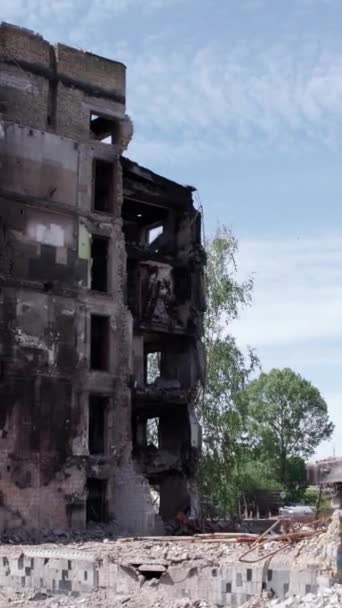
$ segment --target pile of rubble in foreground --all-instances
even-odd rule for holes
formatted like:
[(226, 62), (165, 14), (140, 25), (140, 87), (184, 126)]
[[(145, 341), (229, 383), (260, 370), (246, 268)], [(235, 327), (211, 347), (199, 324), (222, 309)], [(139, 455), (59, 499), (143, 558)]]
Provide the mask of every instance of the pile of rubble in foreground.
[[(0, 604), (1, 608), (85, 608), (207, 608), (217, 608), (202, 600), (192, 602), (186, 599), (170, 600), (152, 588), (129, 597), (118, 599), (111, 599), (108, 595), (104, 596), (99, 592), (77, 598), (58, 596), (48, 597), (41, 593), (23, 594), (4, 594), (0, 592)], [(342, 606), (342, 586), (338, 585), (322, 590), (316, 595), (311, 594), (301, 597), (292, 596), (284, 600), (261, 597), (256, 597), (244, 604), (241, 608), (338, 608)]]
[(86, 594), (81, 597), (75, 598), (64, 596), (48, 596), (39, 592), (28, 594), (5, 593), (0, 590), (0, 607), (3, 608), (216, 608), (206, 602), (201, 600), (193, 601), (186, 599), (169, 599), (164, 595), (152, 588), (145, 590), (128, 597), (124, 597), (119, 600), (99, 591), (91, 594)]
[[(138, 577), (136, 586), (125, 585), (120, 592), (128, 595), (117, 595), (115, 585), (103, 585), (96, 591), (76, 597), (71, 595), (54, 595), (50, 592), (21, 590), (17, 585), (13, 590), (0, 588), (0, 608), (126, 608), (218, 608), (218, 606), (200, 598), (204, 596), (210, 599), (214, 596), (207, 592), (207, 588), (200, 585), (201, 569), (213, 569), (216, 578), (218, 568), (226, 568), (239, 563), (246, 569), (246, 564), (257, 564), (258, 568), (269, 568), (273, 571), (293, 571), (301, 573), (313, 568), (327, 575), (327, 580), (337, 580), (337, 551), (342, 531), (342, 512), (336, 511), (331, 518), (318, 520), (295, 530), (276, 533), (274, 523), (271, 535), (251, 535), (239, 533), (201, 534), (190, 537), (151, 537), (111, 539), (102, 537), (102, 533), (96, 541), (89, 541), (77, 536), (72, 542), (46, 543), (35, 549), (18, 544), (6, 543), (4, 555), (6, 560), (17, 560), (26, 553), (30, 558), (41, 555), (55, 558), (76, 559), (81, 555), (81, 563), (85, 559), (101, 568), (105, 561), (128, 569)], [(320, 589), (316, 595), (290, 596), (285, 599), (261, 595), (261, 578), (255, 589), (256, 595), (240, 608), (332, 608), (342, 606), (342, 586)], [(161, 585), (158, 577), (145, 576), (142, 572), (155, 572), (141, 567), (151, 564), (169, 572), (180, 570), (182, 578), (194, 570), (198, 570), (198, 587), (192, 587), (191, 599), (174, 599), (167, 584)], [(277, 593), (277, 586), (273, 585), (276, 591), (269, 587), (268, 593)], [(293, 588), (308, 588), (303, 584)], [(177, 594), (183, 594), (183, 588), (179, 588)], [(235, 595), (231, 604), (236, 605)], [(41, 589), (46, 589), (41, 582)]]
[(342, 606), (342, 585), (335, 585), (334, 587), (326, 588), (314, 595), (310, 594), (300, 597), (296, 596), (292, 596), (284, 600), (276, 598), (272, 599), (266, 597), (254, 598), (241, 606), (240, 608), (337, 608)]

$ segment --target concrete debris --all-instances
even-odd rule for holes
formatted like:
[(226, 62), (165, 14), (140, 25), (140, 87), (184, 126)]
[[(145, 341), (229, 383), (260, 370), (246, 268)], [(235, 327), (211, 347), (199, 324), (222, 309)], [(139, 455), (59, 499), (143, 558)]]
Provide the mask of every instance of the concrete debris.
[[(269, 598), (260, 596), (263, 589), (273, 598), (285, 598), (296, 594), (303, 595), (321, 590), (336, 581), (338, 562), (338, 551), (341, 528), (341, 513), (336, 511), (327, 530), (323, 530), (321, 534), (293, 543), (274, 541), (270, 537), (265, 544), (251, 545), (247, 563), (241, 559), (246, 552), (246, 544), (223, 542), (221, 538), (214, 542), (189, 538), (183, 540), (154, 538), (141, 540), (123, 539), (94, 542), (53, 543), (38, 546), (8, 545), (0, 546), (0, 585), (20, 594), (11, 599), (10, 605), (27, 606), (29, 601), (38, 608), (76, 607), (83, 604), (95, 608), (155, 608), (159, 607), (174, 608), (200, 608), (215, 606), (240, 606), (251, 597), (255, 603), (248, 608), (268, 608)], [(10, 600), (5, 595), (2, 605)]]
[(23, 593), (19, 594), (0, 592), (0, 608), (83, 608), (175, 608), (214, 608), (214, 605), (202, 600), (198, 600), (192, 601), (186, 598), (176, 599), (171, 600), (161, 593), (149, 588), (149, 590), (137, 593), (131, 596), (124, 597), (118, 600), (109, 594), (105, 594), (100, 591), (90, 594), (86, 594), (81, 597), (57, 596), (49, 596), (42, 594), (27, 594)]
[[(94, 608), (214, 608), (214, 605), (202, 600), (191, 601), (186, 598), (174, 600), (169, 600), (162, 594), (150, 588), (148, 591), (140, 592), (131, 596), (124, 597), (120, 600), (112, 598), (106, 594), (99, 592), (88, 594), (78, 598), (70, 597), (43, 597), (44, 594), (13, 594), (0, 592), (0, 602), (1, 608), (26, 608), (32, 604), (32, 608), (78, 608), (90, 606)], [(342, 585), (322, 589), (317, 595), (310, 593), (302, 597), (298, 596), (291, 596), (283, 600), (278, 598), (270, 598), (265, 594), (259, 597), (255, 597), (243, 604), (241, 608), (339, 608), (342, 604)]]
[(246, 602), (241, 608), (336, 608), (342, 605), (342, 585), (336, 585), (333, 587), (328, 587), (315, 594), (310, 593), (302, 597), (298, 596), (291, 596), (283, 600), (277, 598), (269, 599), (266, 594), (262, 597), (254, 598)]
[(18, 544), (33, 545), (38, 545), (46, 543), (59, 544), (66, 544), (75, 542), (79, 543), (86, 542), (108, 542), (108, 539), (118, 538), (118, 527), (115, 522), (109, 524), (97, 525), (92, 528), (90, 527), (84, 530), (58, 529), (44, 529), (40, 530), (34, 529), (7, 529), (0, 533), (0, 543), (14, 545)]

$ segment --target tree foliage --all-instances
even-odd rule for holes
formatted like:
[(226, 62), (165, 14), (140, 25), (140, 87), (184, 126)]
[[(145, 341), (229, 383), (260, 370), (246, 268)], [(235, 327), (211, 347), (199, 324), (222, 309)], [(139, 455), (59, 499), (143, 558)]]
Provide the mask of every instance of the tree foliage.
[(244, 393), (248, 415), (250, 433), (256, 442), (255, 449), (263, 458), (272, 461), (278, 478), (281, 483), (294, 490), (296, 485), (305, 479), (304, 460), (313, 455), (321, 441), (330, 437), (334, 428), (328, 414), (327, 405), (317, 388), (291, 369), (287, 368), (282, 370), (274, 369), (267, 374), (263, 373), (247, 387)]
[(274, 370), (268, 374), (261, 373), (258, 379), (252, 380), (260, 366), (255, 352), (251, 349), (243, 354), (230, 332), (230, 323), (238, 317), (241, 308), (250, 305), (253, 286), (253, 280), (239, 281), (237, 273), (236, 258), (238, 251), (238, 242), (227, 228), (221, 227), (207, 246), (207, 311), (205, 319), (205, 343), (207, 355), (207, 380), (206, 387), (198, 402), (198, 412), (203, 431), (203, 450), (201, 466), (201, 494), (210, 496), (223, 513), (236, 513), (238, 509), (238, 500), (241, 489), (286, 489), (293, 500), (302, 497), (306, 488), (304, 459), (312, 455), (320, 442), (331, 435), (333, 426), (328, 417), (327, 406), (317, 389), (290, 369)]
[(241, 307), (250, 304), (253, 285), (251, 279), (240, 283), (237, 278), (236, 256), (238, 249), (238, 243), (229, 230), (223, 227), (218, 230), (215, 237), (207, 246), (207, 283), (208, 303), (205, 321), (205, 343), (207, 355), (207, 384), (199, 406), (199, 411), (203, 432), (203, 454), (201, 472), (202, 492), (213, 497), (223, 511), (235, 511), (239, 489), (239, 456), (243, 449), (244, 439), (244, 402), (240, 400), (240, 394), (245, 387), (251, 374), (258, 364), (257, 358), (251, 349), (246, 357), (238, 347), (235, 340), (229, 333), (229, 323), (237, 317)]

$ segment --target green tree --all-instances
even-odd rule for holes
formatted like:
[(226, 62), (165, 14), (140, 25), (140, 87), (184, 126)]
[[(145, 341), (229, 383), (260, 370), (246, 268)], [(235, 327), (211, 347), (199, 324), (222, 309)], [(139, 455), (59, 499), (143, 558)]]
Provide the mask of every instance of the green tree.
[(250, 450), (246, 450), (244, 454), (241, 455), (240, 474), (240, 488), (243, 490), (254, 490), (258, 489), (271, 490), (283, 490), (284, 488), (274, 474), (274, 469), (271, 462), (267, 461), (265, 458), (261, 459), (255, 458)]
[(237, 241), (227, 228), (221, 227), (211, 241), (207, 245), (207, 311), (205, 321), (205, 342), (207, 357), (207, 379), (206, 388), (197, 404), (203, 432), (203, 450), (201, 470), (202, 493), (212, 497), (222, 512), (235, 512), (237, 508), (239, 489), (239, 461), (246, 448), (244, 433), (245, 424), (244, 420), (245, 416), (244, 402), (240, 400), (240, 395), (258, 364), (258, 359), (251, 349), (245, 356), (238, 347), (235, 340), (229, 333), (229, 325), (232, 320), (236, 319), (241, 308), (250, 304), (253, 284), (251, 280), (240, 282), (237, 278), (236, 256), (238, 249)]
[(329, 418), (327, 405), (317, 389), (312, 384), (290, 369), (274, 369), (268, 373), (261, 373), (257, 379), (251, 382), (244, 392), (248, 414), (250, 434), (255, 439), (255, 451), (268, 460), (273, 462), (277, 478), (282, 484), (294, 490), (296, 485), (303, 477), (304, 460), (313, 455), (321, 441), (330, 437), (333, 431), (334, 426)]

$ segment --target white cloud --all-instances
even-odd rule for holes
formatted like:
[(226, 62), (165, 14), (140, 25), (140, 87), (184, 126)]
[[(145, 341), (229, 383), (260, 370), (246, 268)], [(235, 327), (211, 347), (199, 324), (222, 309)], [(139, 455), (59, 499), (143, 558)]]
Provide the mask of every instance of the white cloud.
[(110, 16), (119, 13), (128, 11), (137, 7), (141, 7), (147, 11), (165, 8), (166, 6), (183, 2), (188, 0), (90, 0), (90, 2), (82, 0), (2, 0), (1, 8), (2, 12), (2, 18), (7, 19), (10, 17), (18, 17), (22, 16), (26, 17), (34, 15), (36, 19), (63, 13), (66, 21), (70, 18), (71, 14), (75, 9), (84, 8), (84, 13), (99, 17), (104, 16)]
[[(337, 147), (342, 133), (341, 113), (342, 101), (342, 56), (323, 52), (309, 63), (307, 46), (293, 50), (285, 45), (271, 48), (254, 48), (246, 42), (229, 49), (212, 43), (205, 47), (170, 51), (153, 43), (138, 56), (127, 53), (125, 60), (128, 66), (128, 105), (137, 125), (137, 148), (139, 156), (145, 147), (142, 139), (146, 138), (158, 148), (169, 145), (169, 152), (179, 163), (183, 161), (184, 146), (188, 145), (190, 154), (194, 148), (195, 158), (211, 158), (214, 150), (214, 156), (225, 157), (240, 154), (259, 155), (266, 150), (290, 151), (295, 154), (298, 150), (311, 149), (317, 146)], [(182, 148), (178, 157), (178, 145)]]
[(239, 270), (247, 275), (253, 275), (255, 283), (253, 306), (243, 311), (240, 320), (232, 327), (237, 333), (241, 344), (251, 344), (257, 346), (276, 346), (292, 345), (309, 340), (342, 338), (342, 308), (340, 304), (342, 300), (342, 236), (323, 235), (316, 238), (274, 240), (240, 240)]
[[(342, 106), (342, 54), (319, 46), (319, 39), (312, 39), (309, 32), (294, 43), (292, 38), (281, 36), (277, 45), (245, 38), (244, 23), (240, 27), (240, 37), (233, 40), (190, 34), (177, 39), (177, 20), (171, 34), (167, 22), (153, 28), (147, 12), (160, 11), (178, 4), (191, 4), (193, 0), (43, 0), (3, 0), (2, 15), (4, 19), (16, 20), (55, 38), (57, 25), (63, 25), (63, 35), (67, 42), (126, 62), (128, 69), (128, 108), (136, 125), (136, 135), (131, 150), (144, 163), (146, 153), (152, 161), (154, 156), (180, 163), (187, 159), (235, 156), (240, 153), (258, 155), (269, 149), (294, 153), (299, 149), (321, 146), (338, 147), (342, 136), (341, 110)], [(142, 27), (137, 47), (134, 40), (127, 44), (126, 28), (117, 28), (118, 16), (131, 19), (137, 19), (144, 14), (149, 24), (148, 34)]]
[(252, 306), (242, 312), (240, 318), (229, 327), (243, 349), (248, 345), (255, 347), (265, 372), (275, 368), (290, 367), (301, 374), (317, 386), (328, 405), (329, 414), (336, 426), (333, 438), (329, 442), (325, 442), (317, 449), (317, 458), (331, 456), (334, 448), (341, 456), (342, 430), (342, 351), (341, 347), (342, 331), (342, 235), (324, 234), (315, 238), (272, 240), (240, 240), (240, 253), (238, 260), (241, 277), (254, 275), (255, 285)]
[(316, 449), (316, 458), (318, 459), (330, 457), (334, 455), (338, 456), (342, 456), (342, 451), (341, 447), (342, 443), (342, 390), (339, 392), (327, 392), (323, 395), (328, 405), (329, 414), (335, 425), (335, 430), (333, 435), (329, 441), (325, 441)]

